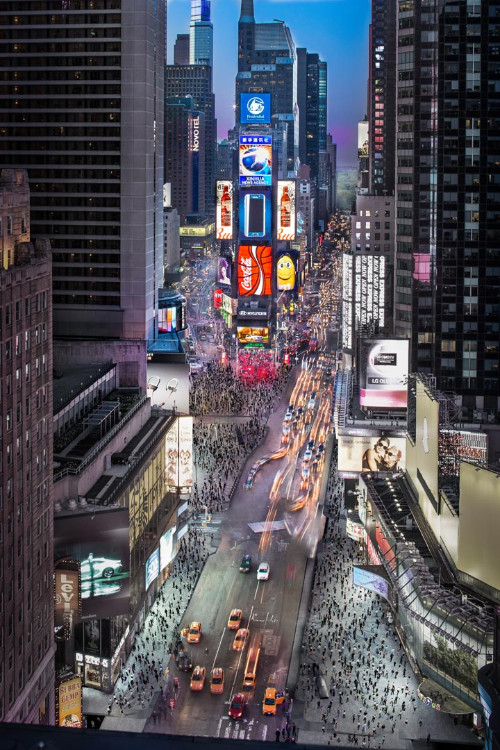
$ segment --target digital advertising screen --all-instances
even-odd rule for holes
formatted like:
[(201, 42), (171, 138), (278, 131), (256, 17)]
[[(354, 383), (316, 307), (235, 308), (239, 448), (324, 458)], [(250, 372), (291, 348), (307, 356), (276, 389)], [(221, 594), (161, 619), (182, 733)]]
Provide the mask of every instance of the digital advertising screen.
[(176, 526), (173, 526), (164, 533), (160, 539), (160, 572), (174, 559), (176, 553), (175, 538)]
[(240, 187), (271, 187), (272, 181), (272, 138), (268, 135), (241, 135), (239, 141), (239, 177)]
[(158, 547), (150, 556), (146, 562), (145, 569), (145, 585), (146, 591), (151, 584), (155, 581), (158, 576), (160, 572), (160, 550)]
[(272, 248), (268, 245), (239, 245), (237, 273), (238, 279), (238, 292), (240, 296), (259, 295), (257, 296), (271, 295), (272, 259)]
[(218, 258), (217, 277), (218, 284), (223, 284), (228, 286), (231, 285), (231, 277), (232, 273), (231, 268), (231, 261), (227, 258), (222, 256)]
[(186, 304), (187, 306), (186, 298), (178, 293), (171, 294), (166, 294), (159, 297), (158, 304), (158, 333), (160, 334), (175, 332), (185, 330), (187, 327)]
[(271, 196), (269, 188), (261, 189), (255, 188), (251, 190), (240, 190), (239, 205), (239, 233), (240, 241), (244, 242), (249, 240), (260, 241), (269, 241), (271, 238)]
[(409, 361), (409, 343), (407, 339), (373, 339), (363, 341), (363, 352), (360, 377), (360, 406), (370, 408), (407, 408), (407, 384)]
[(167, 488), (170, 491), (183, 491), (190, 490), (193, 484), (193, 418), (188, 416), (178, 418), (167, 433), (165, 439), (165, 472)]
[(279, 252), (277, 255), (276, 267), (277, 287), (278, 291), (293, 291), (296, 289), (298, 278), (298, 253), (295, 251), (289, 251), (287, 252)]
[(296, 234), (296, 183), (292, 180), (279, 180), (277, 184), (277, 204), (276, 208), (277, 214), (277, 240), (290, 241), (295, 240)]
[(189, 365), (185, 363), (178, 363), (158, 362), (154, 360), (147, 363), (147, 394), (151, 400), (151, 404), (169, 411), (175, 410), (176, 414), (189, 414)]
[(383, 574), (384, 571), (381, 565), (378, 572), (369, 566), (365, 566), (363, 567), (354, 565), (353, 569), (353, 583), (368, 590), (380, 595), (386, 599), (389, 599), (389, 583), (387, 579)]
[(354, 473), (371, 472), (396, 472), (405, 470), (406, 456), (406, 438), (379, 436), (375, 434), (370, 436), (364, 435), (338, 435), (338, 472)]
[(56, 518), (54, 524), (54, 551), (56, 560), (65, 557), (71, 557), (80, 563), (82, 610), (82, 617), (106, 618), (129, 612), (130, 576), (129, 515), (127, 507), (114, 510), (100, 510), (94, 514), (86, 513), (63, 518)]
[(271, 120), (271, 97), (269, 93), (258, 94), (246, 93), (240, 94), (240, 120), (242, 124), (270, 124)]
[(216, 186), (216, 240), (233, 240), (233, 185), (231, 181), (217, 181)]
[(215, 309), (220, 309), (222, 304), (222, 298), (223, 294), (222, 289), (216, 289), (215, 291), (214, 289), (213, 304)]
[(269, 329), (266, 327), (238, 327), (237, 332), (238, 340), (241, 345), (246, 345), (259, 343), (264, 345), (269, 343)]

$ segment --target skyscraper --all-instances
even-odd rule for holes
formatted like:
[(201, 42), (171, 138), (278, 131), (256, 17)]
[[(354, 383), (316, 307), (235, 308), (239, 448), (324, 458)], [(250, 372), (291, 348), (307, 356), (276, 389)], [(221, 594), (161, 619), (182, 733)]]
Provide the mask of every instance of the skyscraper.
[(31, 232), (51, 238), (53, 258), (54, 334), (72, 338), (146, 339), (154, 337), (155, 307), (162, 266), (163, 95), (165, 3), (136, 3), (132, 0), (93, 0), (91, 13), (86, 2), (56, 3), (25, 0), (21, 13), (16, 5), (5, 5), (0, 16), (1, 58), (0, 164), (28, 170), (31, 190)]
[(500, 201), (500, 103), (500, 71), (495, 61), (498, 57), (498, 29), (499, 1), (419, 2), (400, 2), (398, 10), (397, 129), (397, 207), (396, 334), (411, 334), (412, 369), (436, 375), (439, 388), (459, 393), (465, 419), (481, 413), (499, 414), (500, 408), (499, 352), (500, 236), (497, 207)]
[(28, 176), (24, 170), (3, 169), (0, 176), (0, 239), (5, 251), (0, 276), (0, 347), (2, 354), (0, 377), (0, 416), (2, 427), (0, 434), (0, 456), (3, 462), (0, 477), (0, 524), (3, 534), (0, 549), (0, 599), (2, 606), (0, 625), (0, 720), (31, 723), (54, 723), (53, 523), (52, 396), (52, 323), (50, 242), (43, 237), (31, 243), (29, 224), (30, 199)]
[(166, 140), (165, 181), (171, 184), (171, 203), (183, 218), (191, 214), (205, 215), (205, 117), (203, 112), (197, 111), (192, 97), (173, 97), (165, 99), (165, 126)]
[(195, 65), (207, 65), (213, 68), (213, 26), (210, 19), (210, 0), (191, 0), (190, 42), (189, 57), (189, 63)]
[(287, 163), (288, 171), (294, 171), (298, 154), (298, 141), (297, 68), (296, 48), (290, 30), (283, 21), (260, 24), (255, 24), (253, 0), (242, 0), (238, 29), (238, 71), (236, 79), (236, 127), (240, 121), (240, 93), (271, 93), (271, 110), (273, 118), (286, 123), (288, 127), (287, 148)]
[(174, 65), (189, 65), (190, 59), (189, 61), (190, 34), (178, 34), (174, 46)]

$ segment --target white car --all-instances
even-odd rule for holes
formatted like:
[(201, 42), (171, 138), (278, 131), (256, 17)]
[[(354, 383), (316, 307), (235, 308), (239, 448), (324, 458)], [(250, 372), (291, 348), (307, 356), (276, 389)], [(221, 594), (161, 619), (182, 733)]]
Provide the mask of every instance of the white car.
[(265, 562), (261, 562), (258, 567), (257, 572), (257, 581), (266, 581), (269, 579), (270, 569), (269, 563)]

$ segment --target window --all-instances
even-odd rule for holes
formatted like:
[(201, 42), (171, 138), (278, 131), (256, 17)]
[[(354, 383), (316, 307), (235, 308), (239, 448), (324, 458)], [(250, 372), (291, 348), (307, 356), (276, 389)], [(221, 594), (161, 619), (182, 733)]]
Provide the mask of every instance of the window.
[(18, 323), (21, 319), (21, 303), (20, 301), (16, 301), (15, 306), (15, 318)]
[(7, 219), (7, 235), (12, 235), (13, 231), (13, 221), (12, 216), (8, 216)]

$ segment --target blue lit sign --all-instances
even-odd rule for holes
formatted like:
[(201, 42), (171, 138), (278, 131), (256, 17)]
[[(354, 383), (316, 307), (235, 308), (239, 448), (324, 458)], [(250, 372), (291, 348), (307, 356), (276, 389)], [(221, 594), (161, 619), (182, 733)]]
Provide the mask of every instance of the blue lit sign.
[(266, 93), (262, 94), (257, 94), (241, 93), (240, 107), (241, 115), (240, 119), (242, 124), (269, 124), (271, 121), (271, 107), (270, 94)]

